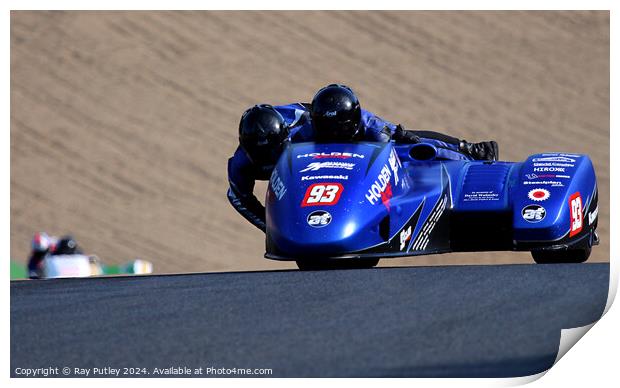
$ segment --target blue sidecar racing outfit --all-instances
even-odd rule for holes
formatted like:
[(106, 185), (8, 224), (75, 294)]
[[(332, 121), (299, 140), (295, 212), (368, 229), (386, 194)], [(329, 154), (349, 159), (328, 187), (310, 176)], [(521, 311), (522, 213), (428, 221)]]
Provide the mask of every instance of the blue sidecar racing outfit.
[[(241, 148), (237, 147), (235, 153), (228, 161), (228, 178), (230, 186), (227, 195), (232, 206), (246, 219), (264, 232), (266, 228), (265, 219), (265, 208), (253, 193), (255, 180), (269, 180), (275, 165), (261, 166), (253, 164)], [(398, 143), (411, 143), (413, 137), (418, 142), (432, 144), (437, 150), (437, 157), (442, 159), (465, 160), (471, 159), (459, 151), (459, 139), (435, 132), (429, 131), (408, 131), (375, 115), (368, 111), (362, 109), (361, 125), (363, 129), (362, 136), (359, 141), (386, 142), (393, 140)], [(315, 137), (309, 112), (309, 104), (301, 103), (273, 107), (283, 116), (290, 129), (289, 141), (293, 143), (308, 142), (314, 141)]]

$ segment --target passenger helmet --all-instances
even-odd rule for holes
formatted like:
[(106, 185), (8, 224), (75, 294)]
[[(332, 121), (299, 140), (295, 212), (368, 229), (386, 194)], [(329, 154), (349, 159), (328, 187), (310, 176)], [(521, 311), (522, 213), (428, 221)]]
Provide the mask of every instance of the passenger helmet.
[(37, 232), (33, 237), (31, 246), (34, 252), (45, 252), (49, 250), (52, 242), (50, 237), (44, 232)]
[(360, 124), (361, 120), (361, 109), (359, 101), (356, 95), (349, 87), (338, 84), (331, 84), (318, 91), (312, 100), (310, 114), (317, 141), (327, 142), (348, 141), (352, 141), (359, 138), (362, 133)]
[(282, 115), (274, 108), (270, 105), (262, 104), (253, 107), (244, 112), (241, 118), (239, 126), (239, 139), (240, 145), (250, 160), (255, 164), (260, 166), (271, 165), (276, 163), (282, 151), (283, 145), (289, 134), (289, 129)]

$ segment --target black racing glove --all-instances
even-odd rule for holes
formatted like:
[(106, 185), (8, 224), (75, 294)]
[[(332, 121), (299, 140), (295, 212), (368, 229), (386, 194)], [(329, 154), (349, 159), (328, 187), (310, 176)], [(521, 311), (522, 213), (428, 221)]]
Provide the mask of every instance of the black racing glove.
[(407, 144), (416, 144), (421, 142), (420, 137), (416, 135), (411, 131), (406, 130), (401, 124), (398, 124), (392, 136), (392, 141), (393, 139), (396, 143)]
[(459, 144), (459, 151), (464, 154), (471, 156), (475, 160), (480, 160), (497, 161), (499, 158), (499, 150), (497, 142), (493, 141), (489, 141), (477, 143), (470, 143), (465, 140), (461, 140)]

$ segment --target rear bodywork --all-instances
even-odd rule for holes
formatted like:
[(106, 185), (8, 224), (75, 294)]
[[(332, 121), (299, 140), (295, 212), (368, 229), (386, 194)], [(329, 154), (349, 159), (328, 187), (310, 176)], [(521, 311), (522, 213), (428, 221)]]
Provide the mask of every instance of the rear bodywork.
[(597, 241), (595, 232), (598, 211), (596, 179), (591, 161), (587, 156), (563, 153), (548, 153), (532, 155), (523, 162), (487, 162), (467, 160), (443, 160), (431, 145), (396, 145), (389, 143), (323, 144), (301, 143), (291, 145), (285, 150), (271, 177), (266, 200), (267, 218), (266, 257), (281, 260), (308, 259), (314, 257), (341, 258), (392, 257), (458, 251), (570, 249), (590, 246)]

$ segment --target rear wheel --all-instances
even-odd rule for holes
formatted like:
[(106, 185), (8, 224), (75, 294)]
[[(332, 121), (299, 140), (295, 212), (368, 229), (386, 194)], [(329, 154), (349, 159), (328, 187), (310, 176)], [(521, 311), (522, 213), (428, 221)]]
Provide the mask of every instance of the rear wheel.
[(533, 258), (536, 263), (541, 264), (566, 263), (581, 263), (586, 261), (590, 255), (591, 251), (591, 247), (586, 248), (563, 250), (536, 250), (531, 252)]
[(379, 261), (378, 257), (377, 259), (320, 259), (298, 260), (296, 262), (299, 269), (304, 271), (321, 270), (348, 269), (366, 269), (371, 268), (377, 265)]

